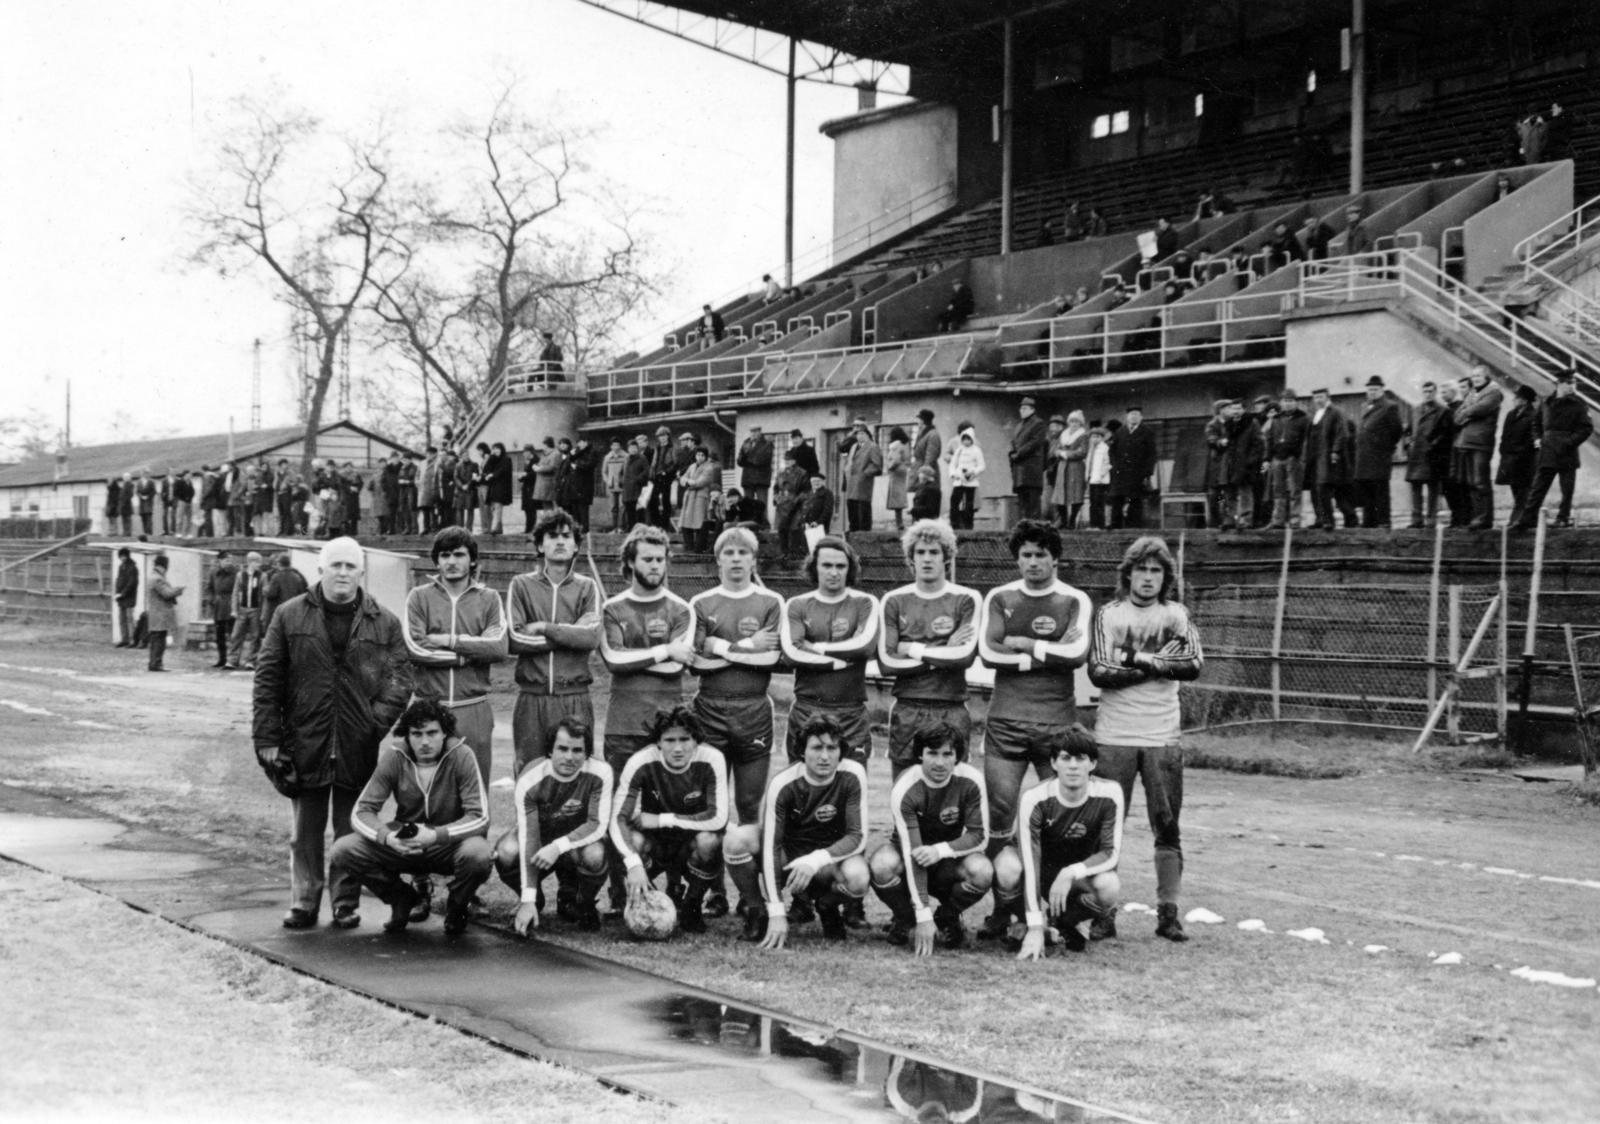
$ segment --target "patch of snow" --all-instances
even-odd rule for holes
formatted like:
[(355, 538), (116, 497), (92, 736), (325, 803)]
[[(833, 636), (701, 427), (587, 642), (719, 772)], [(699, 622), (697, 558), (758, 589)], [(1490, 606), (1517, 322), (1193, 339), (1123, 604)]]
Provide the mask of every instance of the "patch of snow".
[(1288, 931), (1287, 935), (1313, 943), (1327, 944), (1331, 943), (1320, 928), (1311, 927), (1306, 929)]
[(1419, 856), (1404, 854), (1400, 854), (1393, 857), (1398, 861), (1419, 862), (1427, 861), (1423, 857)]
[(1461, 954), (1457, 952), (1450, 952), (1437, 956), (1430, 962), (1435, 965), (1458, 965), (1464, 962)]
[(1384, 946), (1380, 944), (1370, 944), (1363, 947), (1363, 951), (1368, 954), (1373, 955), (1377, 955), (1390, 950), (1388, 946)]
[(53, 717), (54, 713), (46, 709), (7, 699), (0, 699), (0, 706), (5, 706), (26, 714), (40, 716)]
[(1123, 905), (1123, 912), (1132, 913), (1148, 913), (1152, 914), (1157, 912), (1149, 906), (1136, 902), (1128, 902)]
[(1516, 876), (1518, 872), (1511, 868), (1493, 867), (1486, 866), (1481, 869), (1486, 873)]
[(1238, 923), (1237, 928), (1243, 931), (1254, 932), (1271, 933), (1272, 931), (1266, 928), (1266, 923), (1260, 919), (1248, 919)]
[(1224, 918), (1207, 909), (1201, 907), (1190, 910), (1185, 916), (1185, 922), (1211, 925), (1224, 923)]
[(1510, 971), (1510, 974), (1531, 982), (1550, 984), (1556, 986), (1578, 989), (1596, 988), (1598, 982), (1593, 978), (1574, 978), (1558, 972), (1532, 969), (1529, 965)]
[(117, 730), (115, 726), (108, 724), (86, 719), (76, 719), (72, 724), (91, 729), (106, 730)]

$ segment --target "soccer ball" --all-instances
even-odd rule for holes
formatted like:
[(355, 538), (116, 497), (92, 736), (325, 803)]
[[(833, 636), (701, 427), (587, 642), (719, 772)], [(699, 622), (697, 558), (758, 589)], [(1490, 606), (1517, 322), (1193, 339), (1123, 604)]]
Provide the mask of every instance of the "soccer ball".
[(677, 928), (677, 910), (671, 898), (660, 890), (650, 889), (639, 900), (631, 900), (624, 908), (623, 919), (628, 930), (636, 939), (650, 941), (665, 941), (673, 935)]

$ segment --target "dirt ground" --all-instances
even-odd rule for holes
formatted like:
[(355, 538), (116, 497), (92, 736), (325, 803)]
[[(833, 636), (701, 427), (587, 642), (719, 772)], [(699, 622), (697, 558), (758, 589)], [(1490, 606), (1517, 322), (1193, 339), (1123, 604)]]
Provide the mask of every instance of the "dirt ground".
[[(549, 927), (546, 936), (701, 985), (1164, 1121), (1593, 1121), (1600, 1098), (1600, 991), (1513, 977), (1523, 967), (1579, 980), (1600, 975), (1600, 812), (1553, 784), (1529, 784), (1493, 771), (1467, 771), (1447, 754), (1418, 760), (1391, 741), (1297, 730), (1217, 733), (1194, 739), (1195, 758), (1231, 767), (1188, 770), (1185, 795), (1186, 909), (1205, 908), (1224, 920), (1189, 925), (1195, 939), (1181, 948), (1153, 938), (1153, 916), (1124, 912), (1119, 940), (1024, 967), (992, 947), (918, 962), (869, 933), (832, 947), (803, 932), (787, 952), (767, 955), (733, 941), (731, 920), (702, 937), (643, 947), (610, 930), (588, 937)], [(147, 676), (140, 655), (117, 652), (94, 640), (15, 628), (0, 631), (0, 713), (6, 720), (0, 779), (76, 798), (94, 810), (281, 860), (284, 804), (259, 776), (249, 742), (249, 676), (211, 672), (197, 652), (169, 656), (170, 675)], [(1154, 905), (1149, 834), (1136, 796), (1122, 865), (1126, 902)], [(497, 779), (507, 782), (511, 694), (497, 696)], [(871, 763), (874, 839), (882, 837), (889, 775), (880, 756)], [(491, 789), (496, 833), (509, 824), (509, 785)], [(488, 899), (507, 916), (513, 899), (497, 882)], [(1268, 758), (1267, 775), (1233, 771)]]

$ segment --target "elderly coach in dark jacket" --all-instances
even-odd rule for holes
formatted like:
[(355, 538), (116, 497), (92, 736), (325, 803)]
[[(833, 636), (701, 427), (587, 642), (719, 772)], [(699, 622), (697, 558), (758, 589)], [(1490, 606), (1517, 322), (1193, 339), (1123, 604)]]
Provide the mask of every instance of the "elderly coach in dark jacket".
[(1356, 426), (1354, 462), (1354, 477), (1363, 518), (1362, 526), (1369, 528), (1388, 528), (1391, 521), (1390, 492), (1393, 456), (1405, 430), (1399, 406), (1388, 393), (1381, 378), (1373, 375), (1366, 384), (1367, 398)]
[[(319, 561), (320, 583), (275, 611), (258, 659), (254, 685), (254, 741), (259, 762), (277, 787), (294, 802), (293, 826), (290, 844), (292, 903), (282, 922), (286, 928), (301, 929), (315, 926), (324, 884), (324, 837), (331, 804), (335, 839), (348, 833), (355, 800), (376, 767), (380, 745), (407, 702), (412, 686), (410, 658), (398, 619), (359, 587), (365, 558), (354, 539), (337, 538), (324, 545)], [(329, 888), (335, 926), (351, 927), (358, 923), (359, 885), (351, 878), (339, 878)]]

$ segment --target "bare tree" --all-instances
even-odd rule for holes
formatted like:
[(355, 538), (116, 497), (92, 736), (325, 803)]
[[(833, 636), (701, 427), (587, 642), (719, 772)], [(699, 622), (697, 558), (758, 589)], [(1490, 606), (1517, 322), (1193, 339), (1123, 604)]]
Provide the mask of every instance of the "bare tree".
[(0, 417), (0, 464), (29, 460), (49, 455), (57, 449), (60, 434), (43, 412), (33, 409), (23, 413)]
[[(394, 220), (389, 204), (390, 170), (383, 140), (342, 139), (330, 149), (317, 119), (301, 111), (281, 106), (276, 98), (235, 98), (233, 120), (217, 142), (217, 165), (210, 175), (194, 178), (187, 218), (195, 236), (188, 262), (229, 277), (264, 268), (284, 300), (302, 310), (314, 326), (317, 371), (305, 415), (304, 470), (315, 455), (324, 404), (335, 374), (339, 344), (367, 294), (376, 269), (389, 252)], [(305, 153), (332, 161), (334, 173), (319, 183), (317, 170), (293, 165), (293, 158)], [(313, 185), (297, 193), (301, 180)]]
[(657, 279), (647, 273), (633, 213), (596, 185), (580, 151), (589, 133), (540, 123), (515, 105), (516, 82), (504, 83), (486, 123), (452, 126), (446, 138), (464, 153), (463, 163), (448, 162), (450, 177), (409, 189), (396, 253), (374, 281), (372, 305), (382, 341), (411, 355), (445, 394), (450, 412), (459, 420), (502, 386), (511, 365), (536, 358), (543, 329), (557, 334), (570, 360), (581, 362), (609, 343), (618, 322), (660, 289)]

